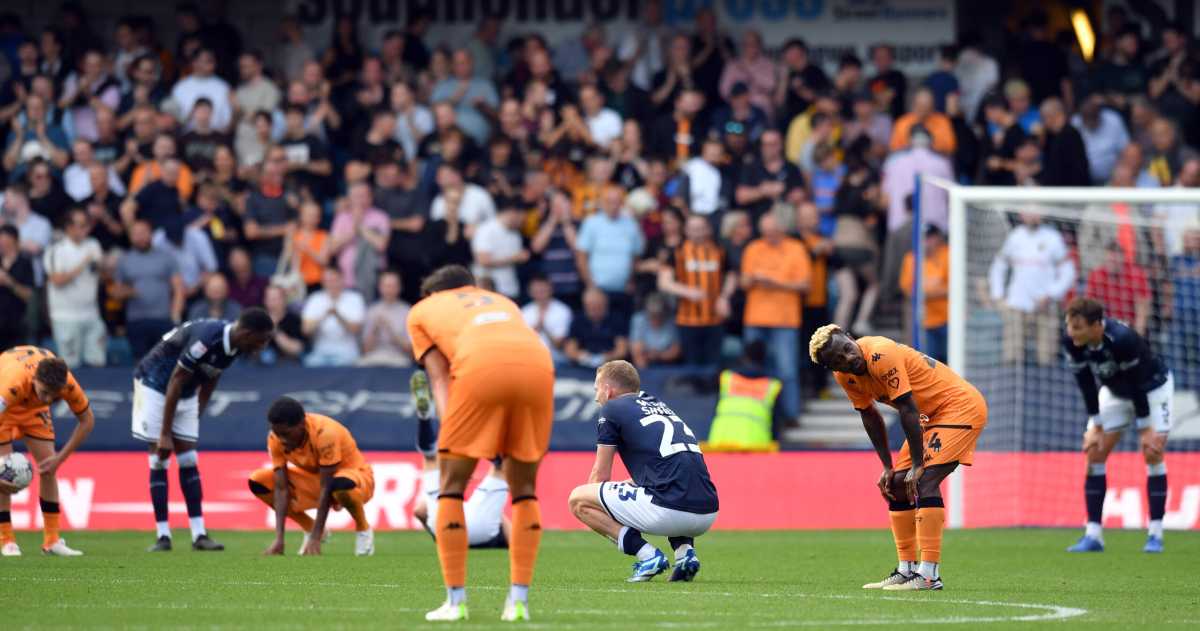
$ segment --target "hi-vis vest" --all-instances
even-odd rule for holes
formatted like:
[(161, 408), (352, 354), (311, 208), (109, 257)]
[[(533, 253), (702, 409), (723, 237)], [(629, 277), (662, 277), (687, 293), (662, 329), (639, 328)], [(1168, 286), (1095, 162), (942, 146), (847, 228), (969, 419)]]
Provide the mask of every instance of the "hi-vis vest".
[(771, 431), (774, 405), (783, 385), (779, 380), (766, 377), (746, 377), (726, 369), (720, 376), (720, 394), (706, 449), (718, 451), (773, 451), (778, 449), (778, 444), (773, 440)]

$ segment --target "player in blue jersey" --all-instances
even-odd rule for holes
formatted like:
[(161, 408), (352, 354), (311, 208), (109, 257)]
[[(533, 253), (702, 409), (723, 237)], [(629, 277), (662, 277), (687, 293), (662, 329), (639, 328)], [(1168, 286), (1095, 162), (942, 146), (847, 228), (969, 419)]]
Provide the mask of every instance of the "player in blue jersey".
[(1172, 374), (1162, 359), (1154, 353), (1144, 339), (1123, 322), (1104, 317), (1104, 305), (1091, 298), (1075, 298), (1066, 309), (1066, 332), (1061, 342), (1067, 362), (1075, 374), (1089, 415), (1083, 443), (1088, 469), (1084, 487), (1088, 519), (1085, 533), (1068, 552), (1101, 552), (1104, 548), (1101, 521), (1106, 488), (1106, 459), (1131, 424), (1139, 433), (1140, 446), (1147, 468), (1147, 487), (1149, 510), (1149, 533), (1143, 552), (1157, 553), (1163, 550), (1163, 522), (1167, 492), (1167, 474), (1164, 452), (1172, 421), (1174, 387)]
[[(635, 367), (627, 361), (611, 361), (598, 368), (595, 381), (596, 402), (602, 406), (598, 423), (597, 456), (587, 484), (574, 488), (569, 499), (570, 510), (585, 525), (616, 543), (624, 553), (638, 558), (628, 582), (646, 582), (672, 566), (662, 552), (645, 541), (643, 534), (666, 536), (674, 552), (675, 564), (669, 581), (691, 581), (701, 568), (694, 549), (694, 538), (708, 531), (718, 516), (718, 496), (693, 432), (665, 403), (640, 390), (640, 377)], [(616, 482), (610, 481), (614, 457), (618, 454), (633, 480)]]
[(167, 471), (172, 451), (176, 454), (181, 489), (185, 498), (195, 551), (221, 551), (224, 547), (207, 536), (202, 517), (202, 491), (195, 448), (199, 437), (199, 420), (224, 370), (240, 357), (258, 352), (269, 342), (274, 330), (274, 322), (261, 307), (244, 310), (235, 323), (212, 319), (188, 321), (167, 333), (137, 365), (134, 375), (134, 397), (131, 428), (133, 437), (149, 444), (150, 491), (157, 528), (157, 541), (148, 551), (170, 551), (172, 547), (168, 518), (168, 490)]

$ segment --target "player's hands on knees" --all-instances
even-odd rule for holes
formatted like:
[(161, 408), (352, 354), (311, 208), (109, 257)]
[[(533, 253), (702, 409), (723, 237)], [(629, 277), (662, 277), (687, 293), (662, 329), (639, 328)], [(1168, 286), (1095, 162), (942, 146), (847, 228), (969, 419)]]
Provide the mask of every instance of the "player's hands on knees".
[(163, 434), (158, 441), (157, 446), (158, 455), (160, 459), (168, 459), (174, 448), (174, 444), (173, 437), (169, 434)]
[(905, 488), (910, 502), (916, 502), (918, 498), (918, 485), (921, 477), (924, 471), (924, 467), (915, 464), (909, 470), (904, 479)]
[(62, 463), (62, 459), (60, 453), (56, 453), (38, 462), (38, 473), (43, 475), (55, 473)]
[(284, 553), (284, 541), (281, 539), (277, 539), (262, 553), (266, 556), (282, 556)]
[(889, 467), (883, 469), (878, 481), (877, 480), (877, 485), (880, 490), (882, 497), (887, 500), (892, 501), (896, 499), (891, 489), (891, 480), (894, 474), (893, 469)]
[(1090, 429), (1085, 431), (1082, 442), (1082, 450), (1086, 453), (1094, 450), (1099, 449), (1102, 433)]

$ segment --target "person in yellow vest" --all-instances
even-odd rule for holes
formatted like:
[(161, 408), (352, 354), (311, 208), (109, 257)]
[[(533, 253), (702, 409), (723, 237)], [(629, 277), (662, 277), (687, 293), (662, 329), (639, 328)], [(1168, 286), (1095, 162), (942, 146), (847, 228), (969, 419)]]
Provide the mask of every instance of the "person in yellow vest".
[[(922, 283), (924, 290), (924, 344), (920, 350), (931, 357), (944, 363), (947, 361), (948, 345), (948, 327), (949, 250), (945, 234), (936, 226), (931, 225), (926, 228), (924, 239), (924, 260), (922, 266)], [(902, 263), (899, 284), (906, 297), (910, 299), (914, 290), (914, 253), (910, 251), (905, 256)]]
[(761, 340), (746, 344), (741, 362), (737, 368), (724, 370), (720, 375), (719, 397), (707, 444), (704, 449), (719, 451), (776, 451), (779, 445), (773, 438), (773, 426), (776, 414), (776, 403), (782, 387), (782, 382), (768, 376), (764, 368), (766, 356), (766, 346)]

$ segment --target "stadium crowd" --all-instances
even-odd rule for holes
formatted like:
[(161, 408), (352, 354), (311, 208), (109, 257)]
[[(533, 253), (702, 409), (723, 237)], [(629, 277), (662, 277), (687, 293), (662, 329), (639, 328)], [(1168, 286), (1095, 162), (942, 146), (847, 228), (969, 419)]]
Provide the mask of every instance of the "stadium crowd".
[[(269, 53), (250, 49), (236, 25), (193, 4), (178, 6), (175, 42), (145, 17), (124, 17), (112, 33), (96, 33), (80, 6), (64, 3), (53, 25), (34, 31), (14, 15), (0, 16), (0, 132), (4, 186), (0, 242), (0, 347), (49, 338), (70, 364), (130, 363), (183, 318), (234, 317), (242, 307), (264, 305), (279, 327), (261, 361), (327, 366), (405, 365), (411, 361), (405, 321), (425, 273), (445, 263), (466, 263), (496, 291), (514, 298), (560, 362), (592, 367), (625, 356), (638, 365), (717, 365), (730, 340), (764, 340), (770, 370), (784, 382), (783, 412), (794, 419), (825, 378), (805, 357), (809, 330), (830, 321), (861, 334), (900, 312), (903, 294), (912, 290), (911, 219), (915, 174), (1006, 186), (1194, 186), (1200, 175), (1200, 72), (1187, 28), (1134, 23), (1119, 7), (1106, 13), (1094, 61), (1085, 62), (1069, 31), (1053, 33), (1044, 13), (1027, 16), (1002, 50), (988, 50), (972, 35), (942, 48), (935, 72), (923, 77), (902, 73), (887, 42), (872, 46), (867, 60), (846, 54), (826, 73), (799, 38), (770, 50), (756, 31), (727, 32), (707, 9), (680, 29), (663, 24), (660, 2), (646, 1), (642, 22), (617, 34), (592, 24), (578, 37), (550, 43), (537, 33), (511, 33), (496, 19), (484, 19), (466, 42), (431, 42), (429, 16), (415, 14), (371, 50), (351, 19), (338, 19), (327, 48), (311, 48), (294, 18), (285, 18)], [(1075, 281), (1045, 284), (1038, 271), (1060, 265), (1070, 247), (1034, 217), (1014, 232), (988, 294), (1018, 313), (1011, 326), (1046, 327), (1045, 304), (1062, 299)], [(929, 354), (945, 356), (945, 201), (929, 195), (921, 207), (931, 227), (924, 266)], [(1200, 233), (1181, 229), (1156, 255), (1179, 276), (1176, 305), (1200, 311)], [(1124, 288), (1141, 261), (1137, 240), (1119, 233), (1108, 282)], [(1131, 320), (1150, 316), (1131, 301)], [(1050, 258), (1033, 262), (1020, 248)]]

